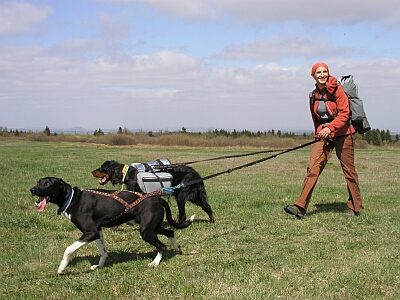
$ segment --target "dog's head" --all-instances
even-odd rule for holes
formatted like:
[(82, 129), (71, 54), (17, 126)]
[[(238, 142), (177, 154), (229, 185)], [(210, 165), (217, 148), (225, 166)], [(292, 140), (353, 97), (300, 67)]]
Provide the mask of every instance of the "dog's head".
[(51, 177), (44, 177), (39, 180), (36, 186), (32, 187), (30, 190), (32, 196), (37, 196), (39, 198), (35, 205), (39, 211), (43, 211), (47, 203), (49, 202), (53, 203), (58, 206), (61, 207), (68, 195), (71, 189), (71, 186), (63, 181), (61, 178)]
[(101, 167), (92, 171), (92, 175), (95, 177), (100, 179), (98, 184), (104, 185), (108, 182), (110, 181), (114, 185), (121, 183), (123, 175), (122, 176), (122, 171), (124, 167), (124, 165), (116, 161), (112, 160), (110, 161), (105, 161), (101, 166)]

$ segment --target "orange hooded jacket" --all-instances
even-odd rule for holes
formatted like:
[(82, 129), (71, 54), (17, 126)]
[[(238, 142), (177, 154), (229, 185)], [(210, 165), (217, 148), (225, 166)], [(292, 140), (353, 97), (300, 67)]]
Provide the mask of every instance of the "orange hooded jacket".
[[(325, 85), (327, 86), (320, 90), (316, 84), (315, 95), (315, 100), (313, 106), (310, 100), (310, 109), (312, 117), (314, 123), (315, 133), (316, 136), (324, 127), (328, 127), (331, 131), (330, 138), (337, 136), (347, 135), (356, 132), (352, 125), (349, 126), (348, 122), (350, 110), (348, 98), (343, 89), (338, 83), (338, 79), (330, 75)], [(317, 112), (318, 106), (321, 98), (330, 99), (332, 94), (335, 94), (336, 101), (324, 101), (328, 112), (334, 119), (328, 124), (322, 124), (321, 119)]]

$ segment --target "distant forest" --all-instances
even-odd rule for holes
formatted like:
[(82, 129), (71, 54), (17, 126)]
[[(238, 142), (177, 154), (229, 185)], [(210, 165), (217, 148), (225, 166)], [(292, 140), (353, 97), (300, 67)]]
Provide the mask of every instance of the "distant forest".
[[(282, 132), (281, 130), (277, 130), (259, 131), (255, 132), (247, 130), (236, 131), (238, 130), (229, 131), (222, 129), (209, 130), (205, 132), (188, 132), (186, 128), (182, 127), (180, 131), (147, 131), (131, 132), (126, 128), (119, 127), (115, 133), (104, 133), (101, 128), (97, 129), (91, 134), (76, 134), (53, 133), (47, 125), (43, 131), (37, 132), (30, 131), (8, 130), (5, 126), (0, 126), (0, 138), (7, 139), (13, 138), (25, 140), (49, 142), (51, 141), (58, 142), (83, 142), (116, 145), (126, 145), (149, 144), (170, 146), (215, 147), (244, 146), (253, 147), (282, 147), (291, 143), (295, 145), (302, 141), (313, 140), (313, 134), (305, 133)], [(389, 130), (373, 129), (362, 135), (356, 133), (356, 148), (365, 148), (369, 145), (376, 146), (382, 146), (389, 145), (399, 147), (399, 134), (392, 135)]]

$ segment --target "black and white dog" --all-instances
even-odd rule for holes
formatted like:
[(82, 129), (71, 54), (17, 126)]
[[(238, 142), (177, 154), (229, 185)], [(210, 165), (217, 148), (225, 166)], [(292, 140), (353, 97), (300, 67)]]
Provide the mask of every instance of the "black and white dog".
[[(113, 185), (120, 184), (125, 184), (128, 190), (138, 192), (142, 192), (137, 180), (138, 171), (135, 167), (122, 164), (116, 161), (113, 160), (109, 161), (105, 161), (100, 167), (91, 172), (93, 176), (100, 179), (99, 183), (103, 185), (110, 181)], [(206, 212), (209, 217), (210, 223), (215, 221), (212, 210), (208, 202), (208, 199), (203, 181), (191, 185), (173, 190), (173, 195), (177, 202), (179, 214), (178, 219), (178, 223), (183, 223), (186, 219), (185, 203), (189, 201), (202, 208)], [(200, 174), (191, 167), (184, 165), (174, 165), (170, 168), (166, 169), (172, 176), (172, 186), (177, 186), (182, 183), (186, 183), (201, 178)]]
[(42, 212), (48, 202), (55, 204), (58, 208), (58, 214), (63, 214), (83, 233), (79, 240), (67, 247), (57, 272), (61, 275), (65, 270), (71, 256), (77, 250), (91, 242), (96, 241), (100, 254), (99, 264), (91, 266), (91, 270), (103, 267), (108, 255), (106, 250), (101, 227), (113, 227), (132, 220), (140, 224), (140, 232), (142, 239), (155, 247), (159, 253), (148, 266), (154, 267), (158, 266), (166, 249), (165, 245), (159, 240), (157, 235), (161, 234), (169, 238), (176, 252), (181, 254), (181, 248), (174, 236), (174, 232), (161, 226), (164, 216), (164, 209), (169, 224), (178, 229), (186, 228), (193, 223), (194, 215), (188, 221), (181, 223), (175, 222), (172, 218), (170, 207), (166, 201), (154, 193), (145, 195), (129, 191), (99, 190), (82, 190), (77, 187), (73, 187), (65, 182), (61, 178), (51, 177), (44, 177), (39, 180), (36, 186), (30, 189), (31, 195), (40, 197), (35, 207)]

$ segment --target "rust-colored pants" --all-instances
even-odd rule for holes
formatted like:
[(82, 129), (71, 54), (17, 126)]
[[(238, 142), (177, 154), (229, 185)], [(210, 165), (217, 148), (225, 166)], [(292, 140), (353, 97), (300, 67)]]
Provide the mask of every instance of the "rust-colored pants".
[(354, 143), (353, 145), (352, 135), (336, 136), (332, 139), (327, 141), (320, 141), (315, 143), (311, 152), (309, 164), (307, 168), (307, 174), (304, 180), (303, 187), (301, 195), (294, 204), (307, 210), (307, 208), (313, 191), (318, 179), (324, 168), (334, 148), (335, 149), (336, 155), (340, 162), (341, 166), (347, 185), (349, 196), (347, 206), (354, 211), (357, 212), (362, 208), (362, 197), (359, 188), (358, 176), (355, 168), (354, 159)]

